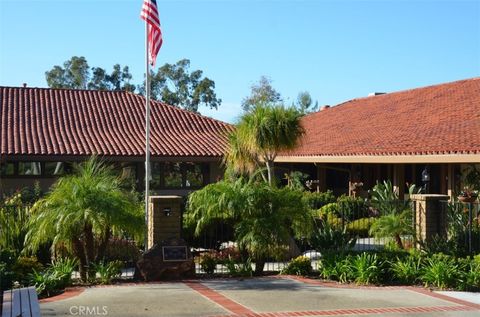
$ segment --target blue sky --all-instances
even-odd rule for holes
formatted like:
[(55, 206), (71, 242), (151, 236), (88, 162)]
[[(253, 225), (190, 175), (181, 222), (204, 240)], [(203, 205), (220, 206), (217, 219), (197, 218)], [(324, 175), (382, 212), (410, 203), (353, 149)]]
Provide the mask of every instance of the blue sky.
[[(190, 58), (193, 69), (202, 69), (204, 74), (215, 81), (217, 95), (224, 100), (218, 111), (200, 109), (203, 114), (231, 122), (241, 113), (240, 102), (249, 93), (250, 87), (262, 75), (268, 76), (289, 105), (300, 91), (308, 91), (321, 104), (335, 104), (376, 91), (389, 92), (479, 76), (480, 72), (480, 1), (219, 1), (157, 1), (165, 40), (156, 64), (173, 63), (182, 58)], [(74, 55), (86, 57), (90, 65), (110, 69), (116, 63), (129, 66), (136, 82), (142, 80), (144, 67), (144, 26), (139, 16), (142, 1), (78, 0), (48, 1), (0, 0), (0, 86), (19, 86), (25, 82), (30, 86), (46, 87), (44, 73), (54, 65), (61, 64)]]

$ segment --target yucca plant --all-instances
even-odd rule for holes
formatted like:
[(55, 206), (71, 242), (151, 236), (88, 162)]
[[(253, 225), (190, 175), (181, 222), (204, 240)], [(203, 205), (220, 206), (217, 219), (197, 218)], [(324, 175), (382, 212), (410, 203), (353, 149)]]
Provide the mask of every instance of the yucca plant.
[(436, 254), (426, 260), (425, 264), (421, 278), (425, 285), (426, 286), (431, 286), (443, 289), (454, 285), (456, 280), (459, 275), (459, 268), (454, 258), (443, 254)]
[(352, 274), (356, 283), (359, 284), (367, 284), (374, 283), (378, 282), (382, 272), (381, 264), (376, 254), (374, 254), (363, 252), (365, 253), (360, 254), (353, 258), (352, 263)]
[(394, 278), (400, 282), (408, 285), (416, 283), (419, 280), (422, 268), (422, 261), (421, 257), (412, 256), (408, 256), (402, 259), (398, 257), (391, 265), (391, 270), (394, 274)]
[(13, 196), (9, 197), (2, 203), (0, 203), (0, 249), (13, 251), (17, 257), (23, 249), (24, 245), (25, 236), (28, 230), (27, 225), (31, 213), (30, 210), (30, 206), (22, 202), (21, 192), (17, 192)]
[(113, 261), (109, 262), (100, 262), (96, 264), (93, 264), (93, 270), (98, 274), (100, 283), (105, 285), (106, 284), (111, 284), (111, 282), (115, 279), (120, 277), (122, 273), (121, 268), (122, 270), (123, 264), (121, 261)]

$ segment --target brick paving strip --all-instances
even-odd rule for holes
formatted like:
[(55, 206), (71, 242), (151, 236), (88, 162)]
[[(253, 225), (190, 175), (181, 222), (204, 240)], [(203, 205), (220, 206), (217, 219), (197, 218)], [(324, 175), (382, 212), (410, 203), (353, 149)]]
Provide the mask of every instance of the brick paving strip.
[(214, 290), (213, 290), (197, 281), (185, 281), (184, 283), (189, 287), (203, 296), (227, 310), (231, 312), (237, 316), (257, 316), (257, 314), (251, 310), (244, 306), (236, 302)]
[(58, 295), (52, 297), (40, 299), (39, 302), (42, 303), (46, 303), (53, 302), (66, 299), (80, 295), (85, 289), (84, 287), (73, 287), (69, 288), (66, 288), (64, 292)]

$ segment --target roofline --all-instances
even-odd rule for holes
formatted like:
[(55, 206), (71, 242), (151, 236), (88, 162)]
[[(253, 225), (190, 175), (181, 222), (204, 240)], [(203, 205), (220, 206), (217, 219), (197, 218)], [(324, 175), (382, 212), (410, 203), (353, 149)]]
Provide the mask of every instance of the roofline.
[[(39, 161), (43, 162), (58, 161), (67, 161), (78, 162), (88, 160), (92, 155), (49, 154), (40, 155), (36, 154), (4, 154), (0, 156), (0, 162), (13, 161), (11, 162), (24, 161)], [(161, 162), (165, 161), (178, 162), (215, 162), (223, 160), (223, 156), (194, 156), (190, 155), (180, 156), (171, 156), (151, 155), (149, 159), (153, 162)], [(98, 158), (109, 161), (122, 162), (145, 162), (145, 155), (109, 155), (95, 154)]]
[[(439, 86), (447, 85), (470, 81), (480, 80), (480, 77), (470, 77), (472, 78), (461, 79), (453, 81), (434, 84), (430, 84), (430, 85), (412, 88), (403, 89), (390, 92), (386, 92), (380, 95), (372, 96), (361, 96), (346, 100), (330, 107), (328, 110), (329, 111), (338, 107), (342, 106), (347, 105), (354, 101), (367, 100), (374, 98), (385, 98), (385, 96), (389, 96), (408, 92), (413, 91), (425, 89), (434, 87)], [(325, 112), (325, 111), (318, 110), (318, 111), (310, 113), (304, 116), (305, 117), (314, 115)]]
[(274, 162), (283, 163), (378, 163), (383, 164), (418, 163), (480, 163), (480, 154), (444, 154), (442, 155), (369, 155), (333, 156), (277, 156)]

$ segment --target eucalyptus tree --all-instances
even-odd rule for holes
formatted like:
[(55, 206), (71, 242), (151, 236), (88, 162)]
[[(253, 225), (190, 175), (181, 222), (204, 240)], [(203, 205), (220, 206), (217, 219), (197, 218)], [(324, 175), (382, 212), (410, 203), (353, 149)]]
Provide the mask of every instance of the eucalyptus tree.
[(243, 178), (239, 178), (234, 181), (226, 180), (211, 184), (190, 194), (184, 219), (185, 226), (193, 228), (196, 236), (209, 229), (209, 227), (217, 222), (229, 223), (233, 225), (236, 242), (241, 250), (246, 250), (251, 258), (255, 263), (255, 274), (262, 274), (266, 258), (280, 256), (285, 254), (291, 242), (292, 233), (298, 238), (307, 237), (311, 234), (313, 226), (313, 220), (304, 201), (302, 192), (287, 187), (283, 188), (273, 187), (262, 181), (258, 182), (251, 179), (247, 181)]
[(229, 144), (225, 158), (225, 163), (237, 172), (250, 174), (265, 165), (267, 176), (263, 175), (264, 179), (272, 186), (274, 174), (274, 160), (281, 151), (286, 151), (294, 148), (297, 144), (300, 137), (304, 134), (304, 130), (300, 123), (300, 119), (302, 115), (298, 110), (292, 107), (285, 107), (281, 105), (268, 105), (258, 104), (251, 111), (247, 112), (243, 115), (229, 139)]
[(82, 280), (86, 281), (88, 268), (95, 262), (103, 258), (106, 247), (111, 237), (127, 233), (132, 236), (143, 234), (144, 225), (141, 205), (132, 193), (124, 192), (121, 188), (119, 178), (113, 175), (111, 167), (93, 157), (82, 164), (76, 166), (74, 174), (62, 177), (53, 186), (50, 193), (36, 203), (33, 208), (33, 214), (29, 223), (29, 230), (26, 236), (27, 251), (35, 251), (44, 243), (50, 242), (54, 252), (58, 247), (66, 247), (79, 262), (79, 269)]

